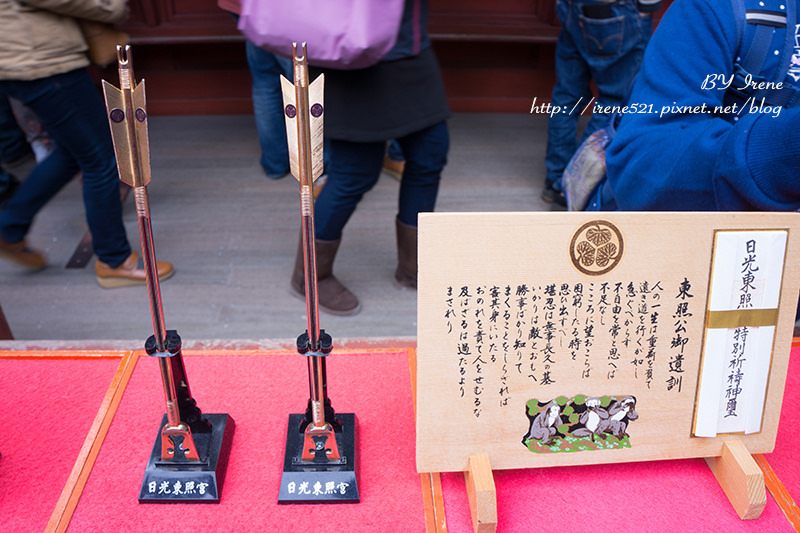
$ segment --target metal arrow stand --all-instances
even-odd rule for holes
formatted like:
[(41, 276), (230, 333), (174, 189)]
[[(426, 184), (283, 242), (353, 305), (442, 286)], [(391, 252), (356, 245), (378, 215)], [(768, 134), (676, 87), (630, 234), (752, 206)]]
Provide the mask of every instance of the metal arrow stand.
[(300, 181), (303, 250), (308, 329), (296, 339), (298, 352), (307, 358), (310, 396), (305, 414), (289, 414), (283, 473), (278, 499), (279, 503), (320, 502), (359, 502), (356, 455), (356, 419), (353, 413), (335, 413), (327, 396), (326, 360), (332, 349), (332, 339), (319, 325), (319, 321), (313, 211), (313, 182), (322, 172), (323, 76), (318, 77), (310, 86), (305, 44), (299, 53), (296, 44), (293, 48), (295, 84), (282, 77), (282, 83), (292, 174)]
[(202, 414), (191, 394), (183, 363), (180, 337), (175, 330), (167, 330), (163, 316), (156, 258), (151, 226), (147, 185), (150, 180), (149, 151), (144, 83), (135, 84), (130, 47), (117, 47), (117, 53), (121, 89), (102, 81), (120, 178), (134, 190), (144, 267), (151, 308), (154, 332), (145, 343), (146, 353), (158, 360), (165, 399), (166, 409), (146, 469), (139, 496), (139, 502), (218, 502), (224, 477), (234, 429), (234, 420), (227, 414)]

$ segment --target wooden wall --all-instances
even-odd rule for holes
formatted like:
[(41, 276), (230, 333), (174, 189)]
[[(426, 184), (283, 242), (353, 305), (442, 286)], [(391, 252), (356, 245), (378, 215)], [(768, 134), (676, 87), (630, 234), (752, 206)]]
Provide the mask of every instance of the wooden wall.
[[(441, 65), (452, 109), (461, 112), (527, 112), (534, 97), (548, 99), (554, 80), (553, 57), (558, 28), (552, 0), (431, 0), (429, 28)], [(135, 76), (147, 82), (148, 111), (152, 114), (234, 114), (251, 112), (250, 77), (245, 58), (244, 41), (231, 16), (217, 7), (217, 0), (130, 0), (131, 16), (121, 28), (131, 35)], [(95, 68), (94, 75), (117, 84), (116, 66), (105, 69)]]

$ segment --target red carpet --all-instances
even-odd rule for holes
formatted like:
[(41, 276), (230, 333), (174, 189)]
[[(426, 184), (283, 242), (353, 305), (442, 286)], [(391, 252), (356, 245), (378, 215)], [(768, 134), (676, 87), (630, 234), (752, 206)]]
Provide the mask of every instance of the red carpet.
[[(333, 505), (277, 505), (287, 414), (303, 410), (309, 392), (305, 359), (292, 352), (219, 351), (185, 352), (186, 366), (193, 394), (204, 413), (229, 413), (236, 421), (236, 433), (220, 504), (139, 504), (137, 499), (144, 468), (163, 410), (163, 395), (156, 361), (146, 356), (122, 359), (123, 354), (92, 355), (57, 352), (58, 358), (20, 357), (12, 352), (0, 352), (1, 400), (4, 410), (0, 441), (0, 532), (42, 532), (51, 516), (64, 506), (73, 511), (68, 532), (243, 531), (405, 532), (426, 530), (423, 497), (414, 462), (414, 431), (407, 349), (386, 350), (353, 348), (347, 353), (334, 351), (328, 365), (330, 395), (337, 412), (355, 412), (359, 422), (361, 503)], [(740, 521), (703, 459), (494, 472), (498, 501), (499, 533), (541, 531), (594, 532), (601, 528), (627, 532), (703, 531), (791, 532), (792, 528), (771, 496), (759, 520)], [(793, 350), (775, 453), (765, 456), (792, 498), (800, 498), (800, 470), (792, 440), (800, 418), (792, 400), (800, 397), (800, 348)], [(448, 532), (455, 533), (473, 531), (462, 473), (441, 475)], [(76, 478), (86, 481), (77, 485), (72, 507), (58, 500), (64, 486), (71, 487)], [(72, 472), (76, 459), (97, 456), (92, 470)], [(105, 440), (91, 452), (85, 442), (106, 431)]]
[(43, 531), (57, 502), (117, 368), (121, 358), (46, 359), (0, 358), (0, 405), (3, 409), (0, 439), (0, 532), (22, 533)]
[[(703, 459), (683, 460), (524, 470), (494, 471), (497, 494), (498, 533), (542, 531), (568, 531), (572, 533), (592, 533), (606, 529), (625, 532), (790, 532), (794, 531), (771, 496), (767, 495), (767, 506), (759, 519), (741, 521)], [(795, 404), (800, 395), (800, 348), (793, 348), (775, 452), (765, 456), (795, 501), (800, 497), (800, 462), (797, 458), (793, 436), (800, 421), (800, 415)], [(448, 531), (453, 533), (473, 531), (463, 474), (442, 474), (442, 483)]]
[(70, 524), (68, 532), (113, 531), (212, 531), (219, 532), (312, 530), (330, 532), (375, 531), (424, 531), (424, 513), (419, 479), (414, 464), (414, 431), (407, 351), (350, 354), (332, 353), (328, 364), (329, 392), (335, 410), (357, 414), (360, 444), (360, 503), (333, 505), (277, 505), (277, 498), (283, 459), (288, 414), (304, 411), (308, 395), (306, 360), (296, 353), (260, 355), (184, 355), (191, 391), (204, 413), (228, 413), (236, 422), (236, 432), (220, 504), (139, 504), (137, 499), (144, 469), (163, 411), (163, 395), (156, 361), (143, 356), (139, 360)]

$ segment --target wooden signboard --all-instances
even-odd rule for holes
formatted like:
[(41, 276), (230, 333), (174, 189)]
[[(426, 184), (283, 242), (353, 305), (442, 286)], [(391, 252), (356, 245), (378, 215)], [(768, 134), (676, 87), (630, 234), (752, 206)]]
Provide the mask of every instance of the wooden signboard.
[(775, 443), (800, 284), (800, 270), (788, 267), (800, 261), (800, 217), (794, 213), (438, 213), (419, 215), (418, 361), (417, 366), (417, 467), (420, 472), (469, 471), (476, 457), (487, 457), (492, 469), (503, 469), (721, 456), (744, 449), (752, 453), (772, 452)]

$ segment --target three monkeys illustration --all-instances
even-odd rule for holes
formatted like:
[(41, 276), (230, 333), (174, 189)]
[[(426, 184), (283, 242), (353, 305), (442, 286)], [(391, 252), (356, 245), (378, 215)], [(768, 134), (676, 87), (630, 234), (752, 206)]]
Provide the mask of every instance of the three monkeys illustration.
[(584, 402), (576, 401), (569, 402), (563, 406), (552, 399), (543, 410), (536, 410), (536, 414), (532, 415), (530, 406), (525, 409), (530, 422), (529, 430), (522, 440), (527, 447), (527, 441), (536, 441), (542, 446), (551, 446), (558, 437), (563, 438), (569, 435), (577, 438), (588, 439), (595, 443), (599, 438), (604, 440), (610, 435), (620, 440), (628, 436), (627, 429), (630, 422), (637, 420), (639, 416), (635, 409), (637, 399), (633, 396), (627, 396), (620, 400), (612, 397), (607, 409), (603, 407), (600, 399), (596, 397), (589, 397)]

